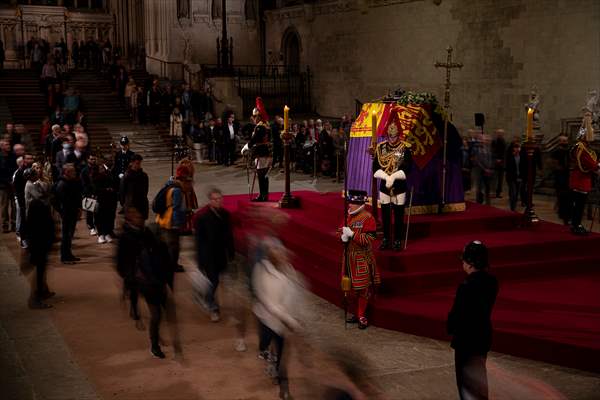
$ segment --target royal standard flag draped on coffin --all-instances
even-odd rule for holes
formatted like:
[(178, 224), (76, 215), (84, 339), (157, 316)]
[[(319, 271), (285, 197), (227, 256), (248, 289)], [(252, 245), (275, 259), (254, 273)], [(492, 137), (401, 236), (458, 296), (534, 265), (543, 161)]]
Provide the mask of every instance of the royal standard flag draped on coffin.
[[(410, 143), (414, 162), (408, 177), (408, 186), (414, 188), (414, 205), (423, 206), (421, 212), (429, 212), (427, 206), (437, 206), (441, 192), (442, 151), (444, 125), (442, 116), (430, 104), (416, 105), (403, 105), (393, 102), (373, 102), (364, 104), (351, 129), (348, 151), (348, 188), (366, 190), (370, 195), (372, 186), (372, 158), (368, 151), (372, 137), (372, 116), (375, 112), (377, 124), (377, 142), (385, 140), (388, 120), (396, 115), (400, 125), (400, 134)], [(462, 142), (455, 127), (449, 122), (448, 127), (449, 136), (448, 155), (448, 181), (446, 198), (458, 205), (450, 209), (464, 209), (464, 195), (462, 189), (460, 158), (460, 147)]]

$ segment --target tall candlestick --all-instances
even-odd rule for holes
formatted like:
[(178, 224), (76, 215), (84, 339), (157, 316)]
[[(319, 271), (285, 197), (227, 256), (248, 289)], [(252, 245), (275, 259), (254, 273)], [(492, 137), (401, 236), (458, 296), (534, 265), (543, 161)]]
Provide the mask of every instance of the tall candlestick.
[(527, 115), (527, 128), (526, 132), (527, 134), (527, 139), (528, 141), (532, 139), (533, 137), (533, 123), (534, 109), (532, 108), (528, 108)]
[(290, 108), (286, 105), (284, 107), (284, 131), (286, 132), (288, 131), (289, 121), (289, 112)]
[(377, 143), (377, 114), (375, 110), (373, 110), (371, 115), (372, 119), (371, 123), (372, 125), (372, 130), (371, 145), (374, 149)]

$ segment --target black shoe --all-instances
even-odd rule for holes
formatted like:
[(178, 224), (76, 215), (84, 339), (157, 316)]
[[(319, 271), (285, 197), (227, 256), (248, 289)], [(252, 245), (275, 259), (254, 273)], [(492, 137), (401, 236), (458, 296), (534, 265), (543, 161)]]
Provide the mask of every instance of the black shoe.
[(390, 244), (388, 240), (384, 238), (381, 243), (379, 247), (379, 250), (387, 250), (391, 248)]
[(52, 308), (52, 305), (45, 303), (41, 301), (37, 300), (38, 301), (30, 301), (28, 305), (30, 309), (45, 309)]
[(359, 320), (359, 323), (358, 328), (362, 330), (366, 329), (368, 326), (368, 321), (365, 317), (361, 317)]
[(165, 358), (165, 354), (162, 352), (161, 348), (157, 346), (158, 347), (155, 347), (151, 348), (151, 354), (155, 357), (160, 359), (164, 359)]
[(8, 226), (4, 226), (6, 227), (3, 227), (3, 233), (9, 233), (10, 231), (9, 227)]
[(263, 200), (262, 201), (262, 196), (259, 196), (251, 200), (253, 202), (262, 202)]
[(573, 234), (581, 236), (584, 236), (588, 234), (588, 231), (582, 226), (584, 225), (579, 225), (576, 227), (572, 227), (571, 230)]
[(175, 272), (185, 272), (185, 270), (183, 266), (179, 264), (175, 269)]
[(400, 240), (395, 240), (393, 244), (393, 250), (396, 251), (402, 251), (402, 244)]
[(353, 316), (351, 317), (347, 319), (346, 318), (346, 323), (350, 324), (354, 324), (359, 322), (359, 319), (355, 316)]
[(55, 292), (51, 291), (47, 291), (40, 296), (42, 300), (46, 300), (55, 296), (56, 294)]

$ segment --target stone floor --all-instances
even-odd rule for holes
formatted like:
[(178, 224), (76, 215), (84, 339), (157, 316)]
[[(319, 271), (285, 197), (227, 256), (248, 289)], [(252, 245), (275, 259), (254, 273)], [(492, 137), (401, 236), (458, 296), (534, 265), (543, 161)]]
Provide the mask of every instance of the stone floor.
[[(74, 245), (74, 253), (83, 259), (81, 263), (65, 266), (58, 263), (56, 254), (52, 255), (48, 278), (51, 288), (58, 293), (50, 310), (34, 311), (27, 309), (28, 284), (19, 271), (20, 252), (12, 234), (2, 234), (0, 240), (0, 382), (1, 399), (88, 399), (103, 398), (126, 399), (277, 399), (277, 390), (263, 372), (264, 365), (256, 357), (257, 341), (253, 319), (249, 307), (249, 296), (242, 280), (231, 274), (224, 281), (220, 293), (224, 319), (218, 324), (211, 323), (191, 300), (191, 288), (187, 274), (177, 274), (175, 297), (178, 309), (178, 325), (183, 341), (184, 360), (174, 360), (168, 328), (163, 328), (167, 360), (157, 360), (149, 357), (147, 332), (136, 329), (120, 299), (119, 282), (113, 268), (114, 244), (99, 245), (87, 235), (84, 224), (80, 222)], [(409, 399), (457, 399), (453, 370), (453, 355), (448, 343), (372, 327), (365, 331), (344, 328), (340, 309), (307, 292), (304, 313), (305, 332), (291, 339), (290, 368), (290, 388), (296, 399), (320, 399), (326, 383), (350, 384), (341, 372), (337, 360), (341, 358), (355, 359), (364, 378), (373, 384), (366, 398)], [(488, 363), (491, 397), (499, 399), (593, 399), (600, 390), (600, 375), (500, 354), (491, 353)], [(246, 171), (240, 168), (202, 165), (197, 167), (196, 188), (200, 202), (208, 185), (218, 185), (227, 194), (246, 193), (248, 189)], [(342, 185), (329, 179), (294, 175), (293, 190), (339, 191)], [(144, 167), (150, 176), (152, 196), (170, 174), (170, 165), (145, 163)], [(246, 337), (249, 350), (240, 354), (233, 349), (240, 320), (249, 322)], [(538, 214), (544, 219), (555, 221), (552, 198), (535, 197)], [(182, 263), (190, 269), (194, 267), (192, 241), (189, 237), (183, 241)], [(283, 176), (274, 170), (271, 179), (272, 191), (283, 190)], [(507, 199), (493, 199), (492, 204), (505, 207)], [(143, 306), (144, 321), (147, 326), (147, 312)]]

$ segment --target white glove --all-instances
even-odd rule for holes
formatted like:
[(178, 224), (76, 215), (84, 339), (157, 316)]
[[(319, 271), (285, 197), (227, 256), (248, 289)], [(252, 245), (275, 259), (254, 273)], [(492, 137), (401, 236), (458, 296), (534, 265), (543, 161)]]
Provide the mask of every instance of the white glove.
[(351, 228), (344, 226), (342, 229), (343, 235), (345, 235), (349, 238), (352, 238), (354, 236), (354, 232)]
[(120, 175), (119, 173), (119, 179), (122, 179), (124, 175), (122, 172)]
[(386, 179), (390, 176), (389, 175), (385, 173), (382, 169), (378, 169), (374, 174), (375, 179), (376, 178), (382, 179)]
[(403, 170), (399, 170), (395, 172), (390, 176), (395, 180), (405, 180), (406, 178), (406, 176)]
[(396, 180), (392, 177), (394, 176), (389, 176), (385, 178), (385, 185), (387, 189), (393, 188), (392, 187), (393, 185), (395, 181)]
[(345, 243), (347, 243), (349, 240), (348, 236), (347, 236), (344, 234), (341, 235), (341, 240)]
[(241, 152), (242, 155), (245, 155), (249, 150), (249, 145), (247, 142), (242, 149)]

